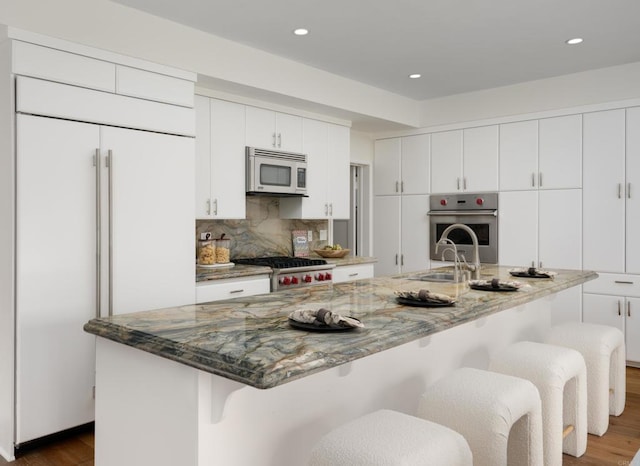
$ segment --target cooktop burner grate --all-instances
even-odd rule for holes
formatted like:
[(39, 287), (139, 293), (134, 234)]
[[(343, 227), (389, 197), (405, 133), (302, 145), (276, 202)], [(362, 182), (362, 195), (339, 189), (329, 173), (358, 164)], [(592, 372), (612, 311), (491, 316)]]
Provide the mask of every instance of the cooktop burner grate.
[(234, 262), (238, 264), (267, 266), (276, 269), (285, 269), (299, 267), (308, 267), (327, 264), (327, 261), (322, 259), (314, 259), (294, 257), (284, 256), (274, 256), (272, 257), (246, 258), (242, 259), (235, 259)]

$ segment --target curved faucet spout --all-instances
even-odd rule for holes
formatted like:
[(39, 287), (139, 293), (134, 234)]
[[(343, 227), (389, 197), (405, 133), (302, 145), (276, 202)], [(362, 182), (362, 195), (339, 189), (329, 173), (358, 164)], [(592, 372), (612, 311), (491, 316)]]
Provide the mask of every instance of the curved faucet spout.
[(437, 244), (449, 242), (451, 241), (448, 237), (450, 232), (456, 229), (461, 229), (469, 234), (472, 240), (473, 248), (473, 268), (470, 267), (473, 274), (474, 279), (480, 279), (480, 271), (479, 248), (478, 240), (477, 236), (473, 230), (468, 226), (464, 224), (457, 223), (449, 226), (444, 230)]

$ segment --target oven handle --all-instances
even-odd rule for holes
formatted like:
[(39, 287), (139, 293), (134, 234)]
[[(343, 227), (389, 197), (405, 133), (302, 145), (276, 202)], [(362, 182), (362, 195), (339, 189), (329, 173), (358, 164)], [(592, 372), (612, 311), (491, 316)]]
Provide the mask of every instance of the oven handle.
[(448, 211), (429, 211), (426, 215), (433, 216), (488, 216), (486, 215), (493, 216), (497, 216), (497, 210), (486, 210), (464, 211), (455, 211), (452, 210)]

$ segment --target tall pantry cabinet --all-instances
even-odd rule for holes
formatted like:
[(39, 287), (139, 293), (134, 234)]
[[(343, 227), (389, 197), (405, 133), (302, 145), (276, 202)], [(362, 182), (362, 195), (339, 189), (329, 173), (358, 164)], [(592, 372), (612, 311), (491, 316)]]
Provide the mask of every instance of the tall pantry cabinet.
[[(3, 300), (0, 310), (4, 322), (13, 311), (16, 333), (1, 330), (15, 345), (15, 372), (6, 373), (6, 364), (0, 377), (0, 454), (10, 458), (16, 445), (93, 420), (94, 338), (81, 329), (93, 317), (194, 303), (194, 157), (193, 74), (122, 57), (123, 63), (106, 62), (98, 52), (71, 44), (65, 51), (9, 39), (2, 50), (12, 58), (12, 69), (5, 70), (15, 84), (15, 95), (4, 96), (14, 109), (15, 155), (2, 150), (2, 164), (15, 157), (15, 211), (2, 211), (16, 228), (12, 252), (1, 251), (15, 260), (15, 297), (10, 311)], [(16, 386), (9, 406), (5, 396), (9, 383)], [(16, 32), (20, 39), (32, 39), (28, 33)]]

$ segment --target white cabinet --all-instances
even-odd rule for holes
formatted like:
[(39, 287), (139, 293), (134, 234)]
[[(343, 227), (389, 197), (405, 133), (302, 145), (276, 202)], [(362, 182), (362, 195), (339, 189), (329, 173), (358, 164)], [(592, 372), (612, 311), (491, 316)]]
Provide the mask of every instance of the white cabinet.
[(350, 215), (350, 131), (348, 127), (305, 118), (303, 122), (303, 152), (308, 156), (307, 181), (307, 197), (301, 198), (280, 198), (280, 218), (315, 219), (327, 218), (342, 219), (348, 219)]
[(431, 134), (431, 193), (443, 193), (467, 191), (471, 192), (496, 191), (498, 187), (498, 126), (488, 126)]
[(413, 194), (428, 194), (430, 187), (429, 169), (430, 157), (430, 135), (425, 134), (413, 136), (380, 140), (375, 141), (374, 178), (374, 195)]
[(626, 273), (640, 274), (640, 232), (640, 107), (626, 109), (626, 157), (625, 178), (626, 196), (625, 200), (626, 226)]
[(404, 195), (402, 196), (375, 196), (374, 203), (374, 255), (378, 260), (374, 267), (376, 276), (387, 275), (429, 269), (429, 227), (427, 213), (429, 206), (429, 195)]
[(333, 269), (333, 283), (339, 283), (368, 278), (372, 278), (374, 275), (374, 264), (356, 264), (352, 265), (339, 266)]
[(499, 264), (524, 267), (529, 265), (551, 269), (555, 268), (580, 269), (582, 253), (581, 240), (582, 223), (581, 218), (581, 190), (522, 191), (502, 192), (499, 196)]
[(583, 311), (583, 321), (616, 327), (620, 329), (625, 335), (626, 355), (627, 360), (636, 363), (640, 363), (640, 278), (636, 275), (610, 274), (603, 273), (595, 280), (584, 284)]
[(584, 222), (583, 234), (584, 250), (583, 262), (585, 269), (607, 272), (625, 272), (625, 109), (584, 114), (583, 118), (584, 124), (583, 161), (584, 181), (583, 194), (584, 210), (583, 214)]
[(256, 107), (246, 106), (246, 146), (257, 147), (267, 149), (274, 149), (292, 152), (302, 152), (302, 117), (282, 113)]
[(196, 115), (196, 219), (244, 219), (246, 215), (245, 188), (245, 107), (239, 104), (196, 95), (195, 105)]
[(16, 120), (17, 173), (16, 326), (17, 361), (16, 400), (17, 429), (16, 442), (21, 443), (93, 420), (94, 339), (82, 331), (82, 325), (95, 316), (188, 304), (194, 302), (193, 231), (193, 140), (189, 138), (18, 114)]
[(500, 191), (543, 189), (563, 189), (580, 188), (582, 184), (582, 115), (570, 115), (566, 116), (511, 123), (500, 125)]
[(255, 276), (205, 281), (196, 283), (196, 303), (200, 304), (208, 302), (256, 295), (270, 292), (270, 280), (269, 275), (259, 275)]

